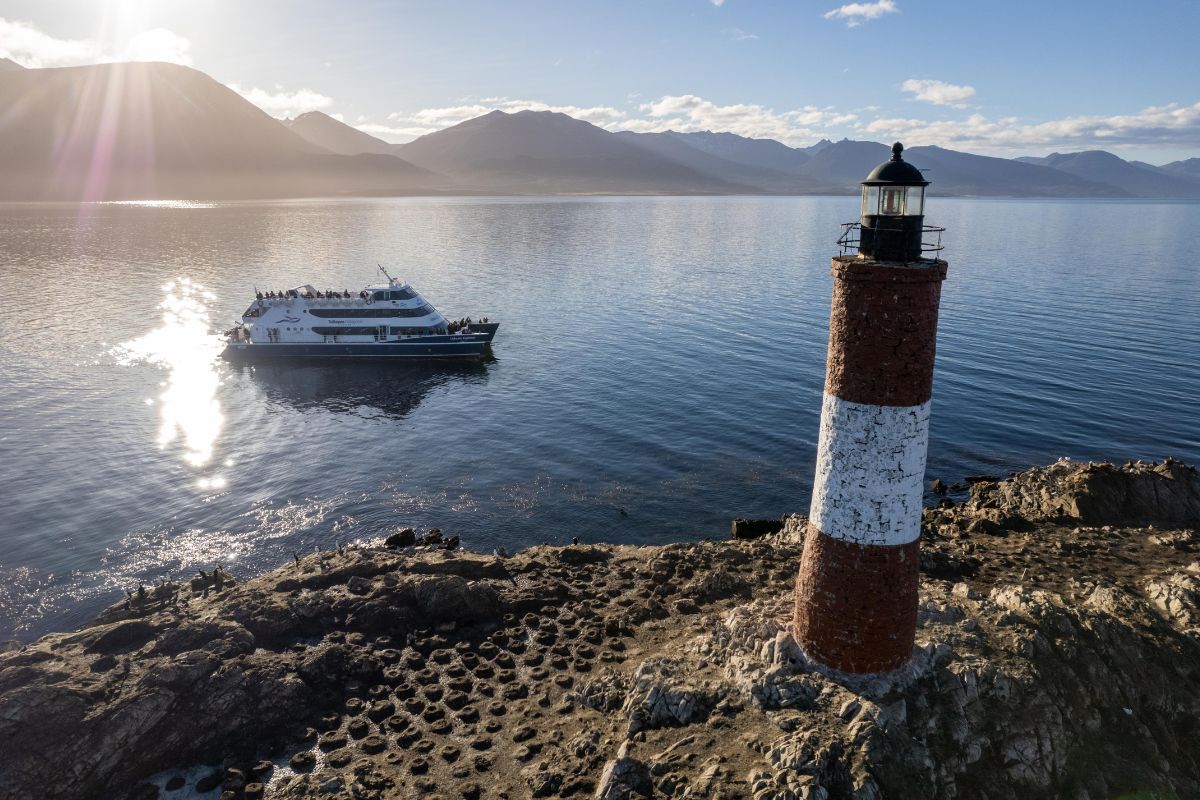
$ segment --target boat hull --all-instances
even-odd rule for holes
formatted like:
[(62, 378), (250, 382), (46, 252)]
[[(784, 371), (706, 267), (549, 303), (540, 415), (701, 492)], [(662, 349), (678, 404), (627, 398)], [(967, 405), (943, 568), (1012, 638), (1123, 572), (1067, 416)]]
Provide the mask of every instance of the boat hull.
[(487, 341), (482, 339), (467, 341), (434, 341), (350, 344), (344, 343), (262, 343), (230, 342), (221, 355), (228, 360), (294, 359), (371, 359), (433, 360), (456, 359), (481, 359), (487, 347)]

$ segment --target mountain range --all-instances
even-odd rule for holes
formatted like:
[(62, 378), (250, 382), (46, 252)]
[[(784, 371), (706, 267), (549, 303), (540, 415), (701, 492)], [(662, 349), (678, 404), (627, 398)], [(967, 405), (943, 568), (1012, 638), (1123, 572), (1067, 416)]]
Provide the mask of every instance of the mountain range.
[[(888, 145), (867, 141), (822, 141), (806, 149), (725, 132), (612, 132), (561, 113), (545, 111), (491, 112), (403, 144), (390, 144), (316, 110), (282, 122), (270, 116), (227, 87), (195, 69), (170, 64), (137, 63), (29, 70), (0, 58), (0, 171), (0, 200), (156, 198), (223, 198), (436, 193), (457, 194), (845, 194), (855, 192), (868, 171), (889, 157)], [(935, 195), (984, 196), (1200, 198), (1200, 157), (1156, 167), (1100, 151), (1005, 159), (927, 146), (907, 149), (904, 157), (924, 171)]]

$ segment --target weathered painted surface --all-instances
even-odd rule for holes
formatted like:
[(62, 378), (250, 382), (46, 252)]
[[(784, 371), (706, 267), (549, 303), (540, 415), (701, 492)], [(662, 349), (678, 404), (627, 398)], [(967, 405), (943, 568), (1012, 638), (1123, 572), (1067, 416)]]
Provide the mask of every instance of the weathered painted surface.
[(930, 403), (909, 407), (892, 407), (854, 403), (826, 394), (823, 405), (814, 490), (809, 516), (813, 525), (827, 536), (862, 545), (897, 545), (911, 542), (919, 538), (923, 480), (926, 460)]
[(796, 589), (794, 635), (809, 657), (844, 672), (860, 674), (890, 671), (903, 665), (911, 657), (917, 620), (919, 573), (919, 541), (893, 546), (862, 546), (826, 536), (810, 523), (807, 533)]
[(918, 265), (893, 265), (845, 257), (833, 259), (834, 288), (816, 473), (805, 547), (796, 584), (794, 634), (810, 658), (847, 673), (870, 673), (899, 669), (911, 655), (916, 628), (922, 488), (925, 469), (940, 287), (948, 265), (939, 261)]
[(825, 392), (851, 402), (893, 406), (914, 406), (927, 402), (931, 396), (941, 282), (946, 274), (946, 262), (931, 262), (923, 267), (888, 265), (837, 257), (833, 262), (834, 288), (832, 301)]

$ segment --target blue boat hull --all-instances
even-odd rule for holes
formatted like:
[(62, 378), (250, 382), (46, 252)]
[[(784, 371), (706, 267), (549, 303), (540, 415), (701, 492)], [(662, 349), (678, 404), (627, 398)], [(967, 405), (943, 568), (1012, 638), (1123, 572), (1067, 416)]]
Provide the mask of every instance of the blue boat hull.
[(429, 360), (454, 359), (480, 359), (488, 345), (487, 339), (480, 337), (465, 341), (458, 337), (424, 337), (418, 341), (350, 344), (342, 343), (260, 343), (230, 342), (221, 355), (229, 360), (288, 359), (359, 359), (363, 358)]

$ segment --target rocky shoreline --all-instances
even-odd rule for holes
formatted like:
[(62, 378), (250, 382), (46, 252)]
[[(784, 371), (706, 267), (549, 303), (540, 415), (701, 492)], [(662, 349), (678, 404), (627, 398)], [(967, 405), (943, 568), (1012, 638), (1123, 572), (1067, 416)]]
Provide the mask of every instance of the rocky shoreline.
[(943, 501), (924, 512), (918, 646), (907, 669), (866, 680), (833, 674), (807, 662), (787, 630), (805, 520), (797, 516), (758, 538), (667, 545), (535, 547), (509, 557), (477, 555), (401, 534), (390, 543), (317, 553), (245, 583), (220, 570), (134, 595), (79, 632), (52, 634), (0, 657), (0, 799), (29, 798), (520, 798), (525, 797), (870, 798), (1200, 797), (1200, 478), (1194, 468), (1169, 460), (1159, 464), (1053, 464), (998, 481), (975, 480), (964, 502)]

